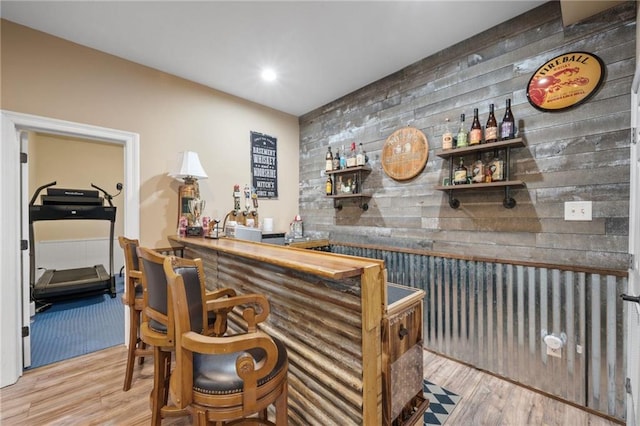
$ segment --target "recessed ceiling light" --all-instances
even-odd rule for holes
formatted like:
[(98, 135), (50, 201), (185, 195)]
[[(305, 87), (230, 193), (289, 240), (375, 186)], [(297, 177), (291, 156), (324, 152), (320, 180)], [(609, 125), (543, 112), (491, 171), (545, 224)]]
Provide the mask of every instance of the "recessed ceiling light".
[(275, 71), (272, 69), (268, 68), (263, 70), (261, 75), (264, 81), (270, 82), (275, 81), (277, 76), (276, 75)]

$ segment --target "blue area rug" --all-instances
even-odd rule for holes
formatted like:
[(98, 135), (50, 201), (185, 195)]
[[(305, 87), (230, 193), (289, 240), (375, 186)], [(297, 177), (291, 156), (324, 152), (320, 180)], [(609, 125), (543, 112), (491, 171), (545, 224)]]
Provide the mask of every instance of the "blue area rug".
[(429, 399), (429, 406), (424, 415), (424, 426), (431, 425), (443, 425), (446, 421), (448, 417), (457, 405), (461, 398), (460, 396), (428, 381), (429, 380), (424, 380), (424, 385), (423, 387), (426, 398)]
[(31, 328), (31, 349), (32, 363), (30, 368), (34, 368), (97, 351), (120, 344), (124, 344), (124, 306), (121, 300), (121, 296), (123, 292), (123, 277), (116, 276), (116, 284), (117, 294), (114, 299), (108, 294), (103, 294), (75, 299), (54, 302), (50, 308), (32, 317)]

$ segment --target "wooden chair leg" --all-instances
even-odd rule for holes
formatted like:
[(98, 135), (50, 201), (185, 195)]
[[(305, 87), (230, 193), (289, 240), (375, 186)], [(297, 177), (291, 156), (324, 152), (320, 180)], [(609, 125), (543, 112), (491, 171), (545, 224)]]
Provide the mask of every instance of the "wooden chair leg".
[(166, 383), (171, 361), (171, 353), (160, 349), (159, 347), (154, 347), (154, 376), (153, 387), (151, 395), (151, 402), (152, 418), (151, 425), (156, 426), (160, 426), (162, 421), (161, 410), (168, 398), (168, 388)]
[(131, 387), (132, 378), (138, 341), (139, 317), (139, 312), (135, 310), (132, 306), (129, 306), (129, 317), (130, 323), (128, 347), (127, 361), (125, 375), (123, 390), (128, 391)]
[[(139, 347), (141, 351), (143, 351), (147, 349), (147, 345), (146, 344), (142, 339), (138, 337), (137, 341), (138, 343), (138, 347)], [(143, 365), (145, 358), (145, 356), (144, 355), (140, 355), (138, 358), (138, 363), (139, 365)], [(140, 318), (138, 315), (138, 323), (139, 325)]]
[(288, 426), (288, 381), (284, 380), (283, 389), (281, 395), (276, 399), (275, 404), (275, 411), (276, 415), (275, 422), (277, 426)]

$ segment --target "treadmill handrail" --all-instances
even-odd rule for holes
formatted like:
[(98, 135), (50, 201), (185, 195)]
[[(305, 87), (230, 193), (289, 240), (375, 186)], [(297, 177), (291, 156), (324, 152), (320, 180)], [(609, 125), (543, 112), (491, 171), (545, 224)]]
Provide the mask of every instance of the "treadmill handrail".
[(42, 190), (57, 184), (57, 181), (55, 181), (41, 186), (36, 190), (29, 204), (31, 206), (33, 206), (38, 196)]

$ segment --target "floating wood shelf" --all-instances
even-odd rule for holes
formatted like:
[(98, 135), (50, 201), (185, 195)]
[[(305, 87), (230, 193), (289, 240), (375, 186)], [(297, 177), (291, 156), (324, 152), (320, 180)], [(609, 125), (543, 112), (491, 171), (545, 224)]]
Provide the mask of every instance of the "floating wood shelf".
[(453, 157), (463, 157), (467, 155), (503, 149), (505, 150), (504, 173), (506, 180), (487, 183), (474, 183), (458, 185), (441, 185), (435, 186), (435, 190), (447, 191), (449, 195), (449, 206), (457, 210), (460, 204), (459, 200), (453, 197), (453, 191), (461, 191), (478, 190), (494, 188), (504, 188), (505, 196), (503, 202), (503, 206), (510, 209), (516, 206), (516, 201), (511, 197), (510, 192), (511, 187), (518, 186), (524, 186), (524, 182), (517, 180), (510, 180), (510, 149), (514, 147), (521, 147), (525, 146), (524, 142), (522, 138), (515, 138), (501, 141), (445, 150), (436, 151), (435, 155), (448, 160), (449, 166), (449, 182), (453, 182)]

